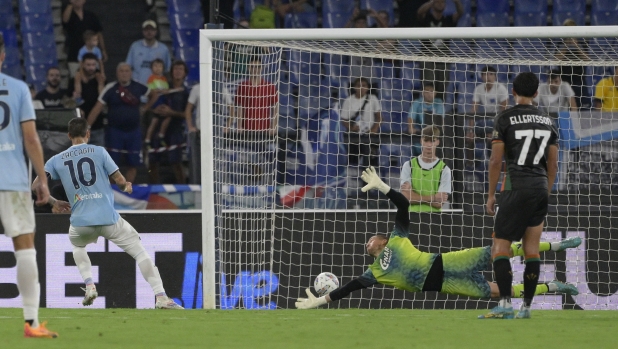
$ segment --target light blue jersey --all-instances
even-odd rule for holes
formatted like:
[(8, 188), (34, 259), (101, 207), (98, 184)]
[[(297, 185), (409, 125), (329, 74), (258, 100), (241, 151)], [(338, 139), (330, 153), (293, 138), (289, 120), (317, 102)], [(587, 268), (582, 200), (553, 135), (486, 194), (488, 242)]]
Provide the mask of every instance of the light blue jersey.
[(24, 156), (23, 137), (21, 123), (26, 121), (35, 120), (35, 112), (33, 107), (31, 94), (26, 84), (21, 81), (4, 74), (0, 73), (0, 191), (10, 191), (29, 192), (30, 188), (26, 164), (26, 160)]
[(133, 72), (132, 79), (144, 85), (147, 85), (148, 79), (152, 73), (151, 68), (151, 62), (158, 58), (164, 61), (164, 71), (169, 73), (171, 66), (171, 57), (170, 52), (167, 46), (157, 40), (152, 46), (147, 46), (144, 40), (138, 40), (131, 45), (125, 61), (132, 67)]
[(109, 182), (109, 176), (118, 170), (118, 166), (114, 162), (106, 150), (102, 147), (86, 144), (73, 145), (73, 146), (49, 159), (45, 166), (45, 170), (52, 179), (60, 179), (62, 183), (72, 207), (72, 212), (70, 221), (72, 226), (86, 226), (109, 225), (115, 224), (119, 220), (119, 215), (114, 208), (113, 192)]

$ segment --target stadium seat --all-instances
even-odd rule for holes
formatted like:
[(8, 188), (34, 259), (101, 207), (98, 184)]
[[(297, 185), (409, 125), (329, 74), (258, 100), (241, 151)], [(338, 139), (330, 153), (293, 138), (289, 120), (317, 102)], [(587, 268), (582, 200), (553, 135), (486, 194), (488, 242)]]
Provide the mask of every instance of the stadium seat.
[(186, 29), (184, 30), (179, 30), (171, 31), (172, 38), (174, 47), (176, 48), (181, 47), (199, 47), (199, 29)]
[[(446, 5), (444, 12), (445, 15), (450, 15), (456, 13), (456, 7), (454, 2), (452, 1), (448, 1), (447, 0)], [(467, 14), (472, 13), (471, 8), (471, 0), (461, 0), (462, 5), (464, 12), (464, 14)]]
[(381, 102), (382, 108), (385, 112), (408, 112), (412, 101), (412, 91), (405, 91), (401, 89), (391, 89), (387, 95), (385, 95), (389, 98), (381, 98)]
[(309, 79), (309, 76), (319, 76), (321, 72), (320, 61), (320, 53), (315, 53), (303, 52), (296, 50), (292, 50), (290, 54), (289, 66), (290, 72), (290, 82), (294, 84), (298, 84)]
[(203, 16), (201, 12), (197, 13), (172, 13), (169, 15), (170, 29), (173, 30), (196, 29), (203, 28), (204, 23)]
[(5, 45), (7, 47), (15, 47), (15, 49), (18, 45), (17, 34), (15, 29), (0, 29), (0, 33), (1, 33), (4, 39)]
[(54, 65), (38, 64), (31, 65), (25, 65), (26, 73), (26, 80), (28, 83), (32, 83), (39, 86), (42, 84), (44, 86), (46, 79), (47, 74), (47, 70)]
[(515, 12), (514, 17), (514, 26), (543, 26), (547, 25), (547, 16), (546, 12)]
[(19, 63), (15, 64), (10, 64), (5, 61), (2, 65), (2, 73), (18, 79), (23, 79), (21, 67)]
[(24, 60), (26, 65), (41, 65), (39, 64), (48, 65), (57, 65), (56, 51), (56, 47), (35, 47), (37, 48), (24, 49)]
[[(586, 0), (553, 0), (553, 8), (554, 12), (564, 12), (568, 11), (572, 12), (585, 11), (586, 4)], [(606, 1), (608, 0), (604, 0), (602, 1)]]
[(407, 61), (403, 63), (402, 70), (402, 83), (403, 87), (410, 91), (415, 90), (420, 90), (422, 82), (422, 70), (417, 62), (413, 62)]
[(604, 0), (592, 0), (591, 8), (592, 12), (611, 11), (618, 11), (618, 2), (614, 1)]
[(33, 32), (26, 32), (22, 31), (22, 42), (24, 49), (44, 47), (50, 48), (51, 47), (55, 47), (55, 38), (53, 32), (43, 32), (39, 31)]
[(487, 12), (485, 13), (477, 12), (477, 27), (494, 27), (509, 26), (510, 21), (508, 12), (501, 12), (497, 13), (493, 12)]
[(323, 28), (344, 28), (351, 15), (351, 13), (339, 12), (323, 12)]
[(199, 50), (197, 46), (193, 47), (181, 47), (175, 48), (175, 58), (178, 59), (185, 61), (199, 61)]
[(13, 0), (0, 0), (0, 13), (3, 14), (13, 14)]
[(508, 13), (510, 9), (509, 0), (477, 0), (477, 14), (488, 13), (499, 13), (506, 12)]
[(542, 39), (518, 39), (513, 42), (513, 50), (518, 58), (525, 59), (538, 59), (540, 60), (549, 58), (550, 53), (546, 46), (546, 42)]
[(21, 15), (27, 14), (40, 13), (51, 13), (51, 0), (19, 0), (19, 11)]
[(201, 3), (199, 0), (167, 0), (168, 11), (172, 13), (202, 13)]
[(0, 13), (0, 30), (9, 29), (15, 29), (15, 17), (13, 13), (12, 12), (10, 13)]
[(613, 11), (608, 11), (592, 12), (591, 17), (591, 25), (595, 26), (600, 25), (618, 25), (618, 9)]
[(317, 28), (317, 12), (300, 12), (298, 13), (290, 13), (285, 16), (284, 24), (286, 28)]
[(548, 6), (548, 0), (518, 0), (514, 2), (514, 12), (517, 13), (543, 12), (547, 14)]
[(186, 61), (187, 66), (189, 70), (189, 73), (187, 77), (187, 82), (189, 86), (193, 85), (199, 82), (200, 78), (199, 73), (199, 61)]
[(19, 64), (20, 62), (20, 51), (18, 47), (14, 46), (5, 46), (5, 53), (6, 53), (4, 62), (10, 65), (15, 64)]
[[(389, 0), (360, 0), (360, 8), (362, 9), (380, 11), (386, 11), (389, 15), (389, 26), (394, 26), (394, 16), (393, 1)], [(375, 24), (375, 20), (372, 18), (368, 18), (368, 26), (371, 26)]]
[(462, 17), (459, 18), (457, 23), (457, 27), (471, 27), (472, 25), (472, 17), (470, 13), (469, 12), (465, 12)]
[(554, 8), (552, 15), (552, 22), (554, 26), (561, 26), (566, 19), (573, 19), (578, 26), (585, 26), (585, 15), (584, 11), (558, 11)]
[(354, 1), (344, 0), (322, 0), (322, 12), (325, 13), (339, 12), (348, 14), (348, 17), (351, 16), (355, 6)]
[(47, 13), (31, 13), (29, 14), (22, 14), (20, 23), (22, 31), (39, 31), (44, 32), (49, 31), (53, 31), (53, 20), (51, 14)]

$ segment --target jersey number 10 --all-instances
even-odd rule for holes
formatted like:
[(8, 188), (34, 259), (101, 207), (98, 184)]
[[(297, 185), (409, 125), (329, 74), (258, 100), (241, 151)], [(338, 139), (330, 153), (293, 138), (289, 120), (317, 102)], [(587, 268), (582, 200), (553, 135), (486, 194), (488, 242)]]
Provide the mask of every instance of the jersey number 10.
[[(81, 184), (85, 186), (92, 186), (96, 181), (96, 176), (95, 165), (92, 159), (85, 157), (78, 160), (77, 165), (77, 171), (78, 177), (77, 179), (76, 176), (73, 160), (64, 161), (64, 165), (68, 167), (72, 181), (73, 185), (76, 190), (80, 188), (80, 186), (78, 182), (78, 178)], [(84, 173), (83, 168), (84, 163), (88, 163), (91, 177), (89, 181), (84, 178)]]
[(524, 138), (524, 143), (519, 157), (517, 163), (519, 165), (524, 165), (527, 158), (531, 143), (533, 138), (537, 139), (542, 138), (542, 141), (540, 145), (537, 153), (533, 160), (533, 164), (538, 164), (545, 153), (545, 149), (549, 140), (551, 136), (551, 131), (547, 130), (530, 129), (526, 130), (515, 130), (515, 138), (520, 139)]

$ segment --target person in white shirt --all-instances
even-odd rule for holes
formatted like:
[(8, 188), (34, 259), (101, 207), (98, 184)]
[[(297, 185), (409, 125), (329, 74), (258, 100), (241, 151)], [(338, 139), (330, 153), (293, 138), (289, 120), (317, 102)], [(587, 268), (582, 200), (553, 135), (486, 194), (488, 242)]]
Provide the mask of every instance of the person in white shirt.
[(549, 76), (549, 83), (543, 83), (539, 85), (537, 97), (533, 100), (544, 113), (558, 113), (564, 111), (577, 111), (577, 105), (574, 92), (569, 83), (562, 81), (560, 72), (557, 70), (552, 70)]
[(479, 113), (479, 107), (483, 107), (486, 114), (492, 113), (496, 114), (506, 109), (508, 100), (508, 92), (504, 84), (497, 82), (496, 69), (491, 66), (485, 66), (481, 72), (482, 83), (476, 86), (473, 97), (473, 113)]
[[(355, 134), (360, 135), (373, 133), (377, 133), (379, 129), (381, 121), (381, 107), (380, 102), (376, 96), (369, 93), (370, 84), (368, 79), (362, 77), (355, 80), (353, 84), (353, 90), (351, 96), (344, 100), (341, 110), (340, 115), (341, 122), (348, 134)], [(359, 160), (362, 155), (370, 156), (371, 148), (368, 144), (364, 144), (360, 138), (352, 137), (351, 141), (349, 136), (349, 145), (348, 152), (351, 163)]]

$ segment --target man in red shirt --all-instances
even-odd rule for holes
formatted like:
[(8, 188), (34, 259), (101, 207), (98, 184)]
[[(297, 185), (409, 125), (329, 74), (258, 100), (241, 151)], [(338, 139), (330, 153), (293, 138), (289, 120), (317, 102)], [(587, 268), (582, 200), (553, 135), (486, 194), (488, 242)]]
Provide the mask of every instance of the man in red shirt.
[[(235, 100), (238, 122), (236, 127), (238, 131), (269, 131), (273, 136), (277, 130), (277, 120), (275, 107), (278, 101), (278, 97), (276, 87), (262, 78), (262, 64), (260, 56), (254, 56), (248, 63), (248, 68), (249, 78), (241, 83), (238, 87), (236, 93)], [(234, 121), (234, 118), (230, 117), (224, 132), (228, 133)]]

